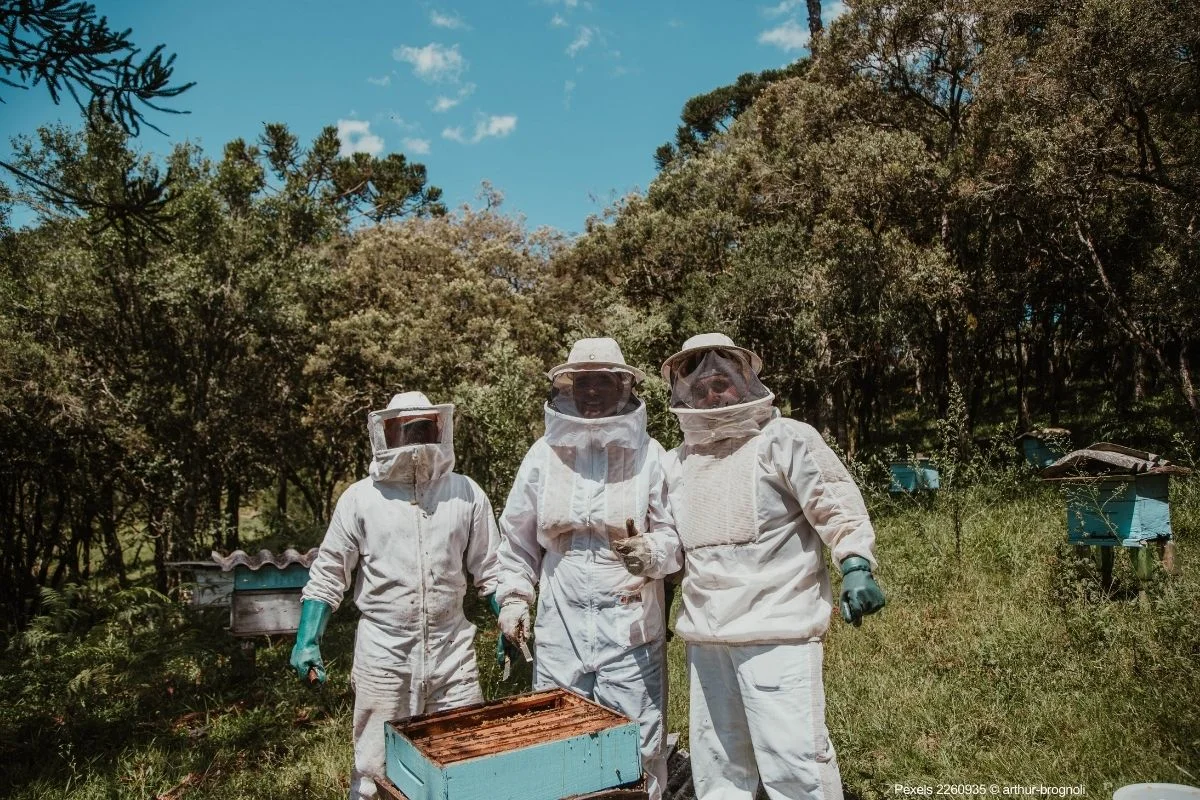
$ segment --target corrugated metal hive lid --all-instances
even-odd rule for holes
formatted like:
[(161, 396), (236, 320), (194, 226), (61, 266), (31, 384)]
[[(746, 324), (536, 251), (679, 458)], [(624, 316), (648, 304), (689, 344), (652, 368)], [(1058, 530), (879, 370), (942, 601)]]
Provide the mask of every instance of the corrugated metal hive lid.
[(1085, 480), (1108, 476), (1112, 477), (1163, 474), (1188, 475), (1192, 470), (1171, 463), (1159, 455), (1106, 442), (1099, 442), (1091, 445), (1087, 448), (1071, 452), (1044, 469), (1040, 476), (1045, 480)]
[(292, 564), (300, 564), (306, 568), (310, 567), (319, 552), (319, 548), (315, 547), (302, 554), (295, 549), (289, 548), (281, 554), (277, 555), (266, 549), (261, 550), (255, 555), (251, 555), (240, 549), (226, 556), (216, 551), (212, 551), (212, 559), (224, 571), (231, 571), (237, 566), (244, 566), (251, 570), (257, 570), (265, 565), (270, 564), (280, 569), (284, 569)]

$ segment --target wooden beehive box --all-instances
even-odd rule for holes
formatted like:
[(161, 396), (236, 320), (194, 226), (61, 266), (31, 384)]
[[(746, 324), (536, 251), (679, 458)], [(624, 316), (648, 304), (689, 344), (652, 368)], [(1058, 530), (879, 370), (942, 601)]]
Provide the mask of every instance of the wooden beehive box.
[(928, 491), (937, 491), (940, 487), (940, 476), (927, 458), (918, 457), (909, 461), (895, 461), (890, 464), (891, 481), (888, 491), (892, 493), (906, 493), (911, 494)]
[(641, 779), (639, 725), (624, 716), (564, 690), (554, 689), (489, 703), (425, 715), (385, 725), (387, 779), (409, 800), (557, 800), (633, 784)]
[(1141, 547), (1147, 541), (1170, 539), (1172, 535), (1168, 499), (1168, 475), (1152, 474), (1071, 483), (1066, 486), (1068, 539), (1071, 544)]
[(1169, 508), (1169, 479), (1172, 474), (1187, 475), (1191, 470), (1171, 464), (1160, 457), (1146, 452), (1102, 442), (1063, 457), (1042, 472), (1043, 479), (1060, 483), (1064, 487), (1067, 501), (1068, 542), (1081, 545), (1140, 547), (1151, 541), (1166, 541), (1172, 538)]
[(213, 557), (226, 573), (232, 575), (232, 591), (230, 603), (230, 630), (237, 637), (293, 634), (298, 630), (301, 608), (301, 592), (308, 579), (310, 566), (317, 553), (317, 547), (302, 555), (291, 549), (278, 556), (264, 550), (253, 557), (240, 550), (226, 557), (214, 552)]
[(1065, 455), (1067, 451), (1066, 447), (1069, 443), (1070, 431), (1059, 428), (1044, 428), (1029, 431), (1018, 436), (1017, 440), (1026, 462), (1038, 469), (1042, 469), (1052, 464)]

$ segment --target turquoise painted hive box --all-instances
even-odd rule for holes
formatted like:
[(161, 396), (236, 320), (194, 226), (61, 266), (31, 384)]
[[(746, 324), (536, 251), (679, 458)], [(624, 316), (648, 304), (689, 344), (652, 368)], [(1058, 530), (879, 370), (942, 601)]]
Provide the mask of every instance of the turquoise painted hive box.
[(1027, 432), (1017, 437), (1018, 444), (1027, 463), (1038, 469), (1042, 469), (1054, 463), (1066, 454), (1069, 444), (1070, 430), (1058, 428), (1043, 428)]
[(1103, 442), (1067, 455), (1042, 471), (1043, 480), (1059, 482), (1064, 488), (1067, 502), (1067, 527), (1069, 543), (1081, 545), (1143, 547), (1149, 542), (1170, 540), (1172, 536), (1169, 503), (1169, 476), (1191, 474), (1189, 469), (1177, 466), (1154, 454)]
[(253, 556), (239, 550), (228, 556), (213, 552), (213, 558), (221, 567), (224, 572), (232, 574), (232, 593), (230, 599), (230, 630), (237, 637), (294, 634), (298, 629), (301, 606), (301, 593), (308, 580), (310, 567), (318, 552), (318, 548), (314, 548), (303, 554), (291, 549), (278, 556), (264, 550)]
[(927, 491), (937, 491), (940, 487), (940, 476), (928, 459), (918, 458), (911, 461), (895, 461), (890, 464), (891, 481), (888, 491), (892, 493), (905, 493), (912, 494)]
[(386, 777), (408, 800), (556, 800), (635, 784), (642, 779), (638, 724), (609, 709), (560, 689), (556, 689), (385, 723)]
[(1066, 486), (1068, 540), (1071, 544), (1141, 547), (1145, 542), (1172, 538), (1169, 508), (1168, 476), (1164, 473), (1070, 484)]

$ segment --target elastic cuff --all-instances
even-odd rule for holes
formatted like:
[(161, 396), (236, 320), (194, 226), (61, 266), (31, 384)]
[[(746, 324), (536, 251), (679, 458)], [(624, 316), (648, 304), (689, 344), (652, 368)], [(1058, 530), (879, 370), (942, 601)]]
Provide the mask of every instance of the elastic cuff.
[(850, 556), (842, 561), (840, 567), (843, 576), (855, 571), (863, 571), (872, 572), (871, 563), (866, 559), (859, 556)]

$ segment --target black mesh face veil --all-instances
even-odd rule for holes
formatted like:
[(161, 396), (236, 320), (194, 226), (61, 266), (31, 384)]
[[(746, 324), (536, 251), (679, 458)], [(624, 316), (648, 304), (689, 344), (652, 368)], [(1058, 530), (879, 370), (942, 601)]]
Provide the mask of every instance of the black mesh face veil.
[(587, 419), (607, 417), (626, 413), (633, 396), (633, 375), (625, 371), (609, 369), (595, 369), (559, 372), (552, 380), (549, 403), (552, 408), (562, 414)]
[(718, 409), (766, 397), (770, 394), (751, 367), (748, 358), (740, 351), (723, 348), (710, 348), (687, 353), (670, 365), (671, 393), (671, 406), (675, 408), (698, 409)]
[(383, 429), (386, 448), (391, 449), (416, 444), (437, 444), (440, 440), (440, 428), (439, 421), (436, 415), (430, 416), (400, 416), (388, 418), (383, 421)]

